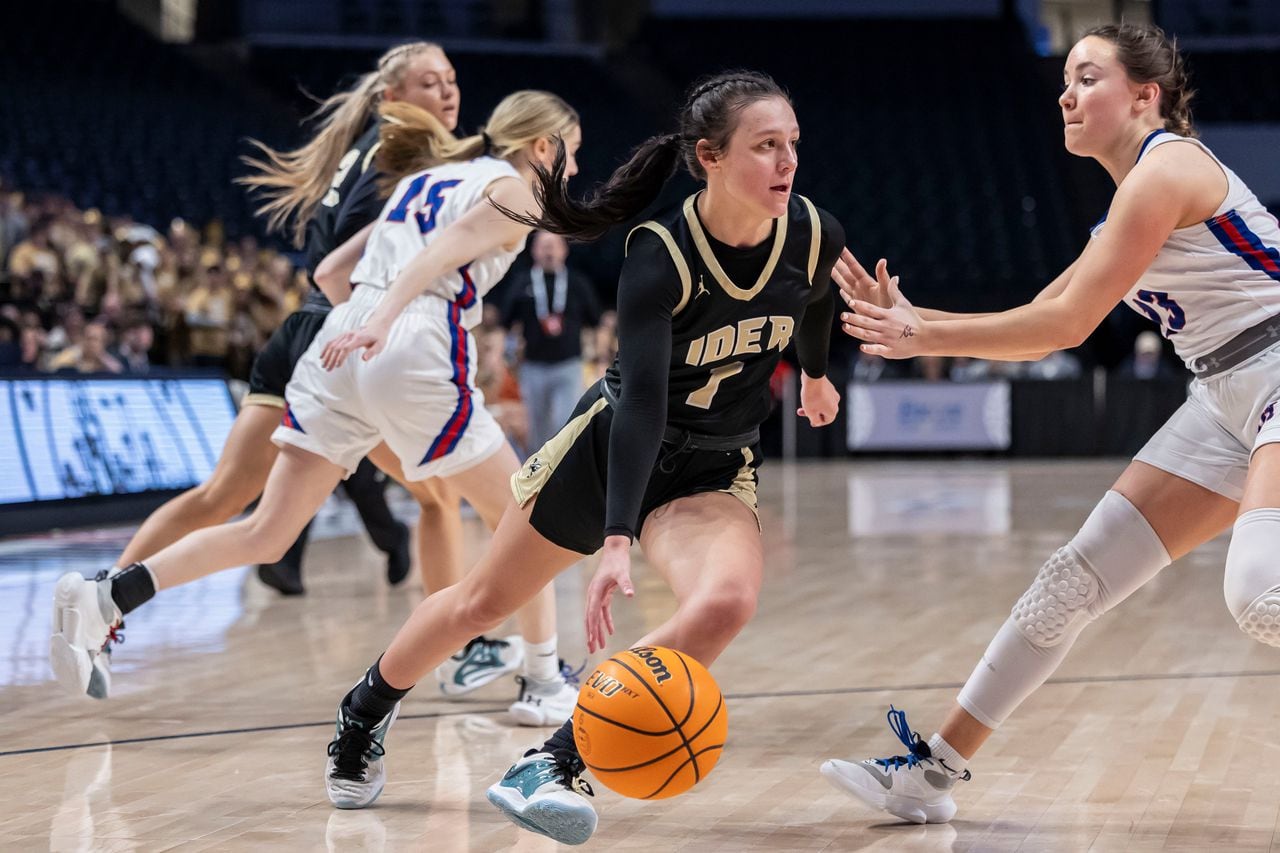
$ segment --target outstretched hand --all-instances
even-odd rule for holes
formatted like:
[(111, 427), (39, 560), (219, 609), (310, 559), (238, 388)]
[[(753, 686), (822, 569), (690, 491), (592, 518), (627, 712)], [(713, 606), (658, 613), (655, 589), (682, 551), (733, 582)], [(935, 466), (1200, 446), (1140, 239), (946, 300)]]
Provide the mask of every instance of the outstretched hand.
[(321, 361), (325, 369), (331, 371), (341, 366), (352, 352), (364, 348), (363, 360), (367, 361), (384, 349), (388, 333), (388, 330), (379, 326), (366, 326), (355, 331), (342, 333), (326, 343), (321, 352)]
[(625, 537), (610, 536), (606, 540), (606, 545), (596, 572), (588, 588), (585, 621), (587, 643), (589, 654), (604, 649), (608, 639), (614, 632), (611, 610), (612, 595), (619, 589), (628, 599), (634, 595), (634, 587), (630, 578), (630, 541)]
[[(897, 276), (889, 277), (887, 263), (882, 259), (877, 265), (877, 277), (873, 293), (881, 296), (885, 305), (860, 298), (842, 286), (841, 293), (850, 311), (841, 314), (841, 327), (845, 333), (864, 342), (860, 348), (865, 353), (892, 359), (903, 359), (925, 354), (925, 323), (913, 306), (900, 291)], [(859, 286), (863, 292), (869, 292), (864, 282)]]

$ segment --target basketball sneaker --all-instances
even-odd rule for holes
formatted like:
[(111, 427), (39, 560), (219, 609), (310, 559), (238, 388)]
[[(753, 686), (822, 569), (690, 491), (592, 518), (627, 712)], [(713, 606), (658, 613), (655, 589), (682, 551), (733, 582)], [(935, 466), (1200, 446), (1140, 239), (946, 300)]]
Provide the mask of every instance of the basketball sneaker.
[(486, 793), (487, 799), (517, 825), (567, 845), (580, 845), (589, 840), (597, 824), (597, 815), (585, 796), (594, 796), (592, 789), (581, 777), (584, 767), (579, 757), (562, 753), (556, 755), (531, 749), (505, 773), (502, 779), (489, 787)]
[(558, 678), (544, 682), (534, 680), (525, 676), (516, 676), (519, 689), (517, 701), (509, 707), (509, 716), (520, 726), (560, 726), (571, 716), (576, 705), (580, 684), (579, 679), (586, 665), (574, 671), (562, 659)]
[(399, 703), (379, 722), (371, 724), (349, 713), (347, 697), (338, 708), (335, 738), (328, 745), (328, 758), (325, 775), (326, 791), (332, 804), (341, 809), (360, 809), (372, 804), (382, 792), (386, 776), (383, 758), (385, 754), (384, 740), (399, 711)]
[(436, 675), (441, 692), (448, 697), (461, 696), (519, 668), (523, 661), (523, 647), (520, 635), (512, 635), (502, 639), (478, 637), (470, 641), (462, 651), (452, 656), (437, 668)]
[(929, 746), (908, 725), (905, 713), (891, 707), (888, 716), (890, 727), (908, 749), (908, 755), (879, 759), (870, 759), (856, 763), (833, 759), (822, 763), (821, 774), (834, 786), (851, 794), (863, 802), (914, 824), (949, 822), (958, 810), (950, 793), (957, 780), (966, 782), (972, 777), (967, 769), (960, 775), (931, 753)]
[(92, 581), (75, 572), (67, 573), (59, 579), (55, 588), (51, 636), (49, 650), (50, 665), (58, 683), (69, 692), (102, 700), (109, 696), (111, 682), (110, 657), (112, 644), (122, 642), (123, 619), (110, 594), (109, 572), (101, 571)]

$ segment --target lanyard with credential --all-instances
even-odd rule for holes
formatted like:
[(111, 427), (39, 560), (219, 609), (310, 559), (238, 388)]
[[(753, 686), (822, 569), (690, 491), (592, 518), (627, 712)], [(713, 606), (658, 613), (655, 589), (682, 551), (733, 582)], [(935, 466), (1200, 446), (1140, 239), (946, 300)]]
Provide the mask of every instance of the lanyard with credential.
[(563, 316), (567, 299), (567, 270), (562, 268), (555, 273), (553, 294), (548, 293), (545, 271), (536, 268), (531, 271), (532, 288), (534, 297), (536, 315), (545, 333), (550, 336), (559, 336), (563, 329)]

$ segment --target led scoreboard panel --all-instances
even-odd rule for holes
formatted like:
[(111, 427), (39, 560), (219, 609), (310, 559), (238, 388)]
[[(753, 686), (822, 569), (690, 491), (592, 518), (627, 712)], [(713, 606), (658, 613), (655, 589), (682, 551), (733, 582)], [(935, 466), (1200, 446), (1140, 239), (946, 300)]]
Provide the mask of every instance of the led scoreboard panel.
[(226, 382), (219, 378), (169, 376), (128, 378), (56, 377), (0, 378), (0, 506), (188, 488), (205, 480), (212, 471), (237, 413)]

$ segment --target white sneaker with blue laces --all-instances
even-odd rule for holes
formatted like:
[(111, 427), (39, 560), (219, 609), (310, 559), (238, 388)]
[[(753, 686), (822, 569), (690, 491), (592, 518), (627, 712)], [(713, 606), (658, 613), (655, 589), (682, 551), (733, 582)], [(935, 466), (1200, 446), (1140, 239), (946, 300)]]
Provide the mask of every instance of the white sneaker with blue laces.
[(954, 816), (957, 808), (951, 794), (956, 781), (968, 781), (971, 775), (967, 770), (958, 774), (930, 752), (929, 746), (908, 726), (905, 713), (891, 707), (888, 717), (892, 730), (909, 749), (908, 755), (854, 762), (832, 759), (821, 764), (821, 773), (832, 785), (871, 806), (916, 824), (949, 822)]
[(486, 793), (487, 799), (517, 825), (565, 844), (580, 845), (589, 840), (597, 825), (597, 815), (585, 796), (594, 796), (591, 787), (579, 777), (584, 769), (580, 761), (563, 760), (549, 753), (530, 750), (500, 780), (489, 787)]

